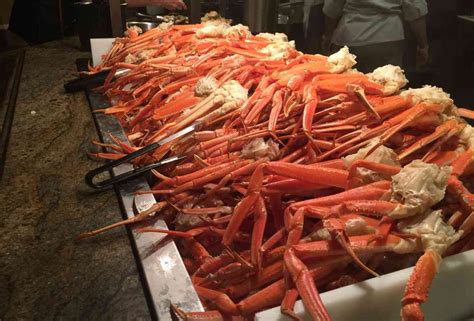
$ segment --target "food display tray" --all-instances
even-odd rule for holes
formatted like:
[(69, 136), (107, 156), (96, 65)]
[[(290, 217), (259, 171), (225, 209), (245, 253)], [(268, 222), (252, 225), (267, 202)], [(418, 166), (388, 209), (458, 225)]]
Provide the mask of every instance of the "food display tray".
[[(200, 311), (204, 310), (174, 242), (168, 242), (163, 245), (158, 245), (165, 235), (154, 233), (136, 233), (133, 225), (127, 228), (139, 271), (141, 275), (152, 318), (162, 321), (172, 320), (169, 310), (170, 303), (174, 303), (186, 311)], [(321, 297), (334, 321), (391, 321), (399, 320), (400, 302), (406, 282), (413, 269), (409, 268), (321, 294)], [(474, 249), (447, 258), (442, 261), (439, 272), (433, 284), (428, 302), (422, 306), (428, 321), (474, 321), (474, 294)], [(134, 192), (150, 190), (149, 185), (145, 178), (138, 178), (115, 186), (124, 219), (131, 217), (149, 208), (156, 203), (153, 194), (138, 194)], [(110, 106), (105, 96), (92, 91), (86, 93), (102, 143), (113, 143), (110, 134), (125, 142), (129, 141), (117, 118), (93, 111)], [(291, 320), (280, 313), (279, 307), (258, 313), (255, 318), (258, 321)], [(95, 65), (101, 54), (106, 53), (114, 39), (105, 39), (100, 41), (92, 42), (92, 52)], [(304, 320), (312, 320), (304, 311), (303, 302), (297, 301), (295, 308), (296, 313)], [(124, 164), (114, 169), (111, 175), (118, 175), (132, 169), (132, 164)], [(167, 228), (165, 221), (156, 219), (150, 227)]]
[[(330, 291), (321, 294), (321, 298), (329, 313), (334, 321), (400, 321), (401, 300), (406, 283), (413, 270), (412, 267), (367, 280), (353, 285), (343, 287)], [(443, 260), (430, 290), (428, 301), (422, 305), (426, 321), (474, 321), (474, 296), (473, 292), (474, 280), (474, 249), (459, 254), (448, 257)], [(292, 319), (281, 315), (279, 307), (258, 313), (255, 321), (288, 321)], [(295, 311), (303, 320), (311, 321), (310, 317), (305, 312), (302, 302), (298, 301), (295, 306)]]
[[(135, 233), (133, 227), (128, 227), (129, 236), (143, 281), (152, 317), (160, 320), (172, 320), (169, 311), (169, 304), (172, 302), (187, 311), (202, 311), (203, 307), (193, 287), (189, 276), (174, 242), (169, 242), (162, 246), (157, 245), (165, 235), (153, 233)], [(379, 277), (324, 293), (320, 296), (335, 321), (381, 321), (399, 321), (400, 300), (407, 280), (413, 269), (409, 268)], [(428, 302), (424, 306), (427, 321), (463, 321), (474, 315), (474, 266), (474, 250), (447, 257), (443, 260), (438, 274), (433, 284)], [(152, 194), (136, 195), (135, 191), (145, 191), (151, 189), (144, 178), (138, 178), (116, 186), (116, 193), (125, 219), (151, 207), (156, 202)], [(93, 114), (102, 142), (113, 143), (110, 134), (124, 141), (129, 142), (116, 117), (97, 113)], [(107, 98), (89, 90), (87, 95), (92, 111), (109, 106)], [(279, 307), (256, 314), (256, 321), (291, 320), (280, 314)], [(304, 310), (303, 304), (299, 300), (294, 310), (305, 320), (311, 320)], [(133, 168), (131, 164), (122, 164), (111, 175), (118, 175)], [(156, 220), (152, 226), (157, 228), (167, 228), (164, 221)]]
[[(158, 243), (167, 235), (154, 233), (135, 233), (133, 225), (127, 228), (133, 250), (142, 279), (152, 318), (162, 321), (172, 321), (169, 309), (170, 303), (174, 303), (186, 311), (203, 311), (203, 307), (194, 289), (177, 248), (174, 242), (167, 242), (162, 245)], [(145, 191), (150, 189), (149, 185), (145, 178), (138, 178), (116, 185), (115, 188), (124, 219), (130, 218), (142, 211), (149, 209), (156, 201), (152, 194), (135, 195), (137, 191)], [(100, 137), (103, 143), (113, 143), (111, 135), (127, 143), (128, 139), (119, 122), (114, 116), (110, 116), (93, 111), (110, 106), (106, 97), (92, 91), (87, 91), (86, 93)], [(133, 169), (132, 164), (122, 164), (113, 170), (112, 175), (118, 175)], [(167, 229), (166, 222), (157, 218), (150, 227)]]

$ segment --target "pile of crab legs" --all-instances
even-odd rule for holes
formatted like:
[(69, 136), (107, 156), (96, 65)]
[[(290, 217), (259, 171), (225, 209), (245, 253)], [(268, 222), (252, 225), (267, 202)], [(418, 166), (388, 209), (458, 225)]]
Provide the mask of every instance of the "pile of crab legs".
[[(188, 159), (174, 167), (152, 173), (162, 181), (150, 191), (159, 197), (156, 206), (132, 218), (80, 236), (88, 237), (115, 227), (144, 221), (157, 216), (165, 219), (175, 230), (162, 230), (144, 227), (139, 232), (163, 233), (178, 241), (196, 291), (210, 310), (205, 312), (185, 312), (173, 304), (170, 310), (186, 320), (221, 320), (238, 316), (249, 318), (258, 311), (281, 304), (282, 312), (299, 320), (292, 307), (299, 296), (313, 320), (331, 320), (320, 299), (319, 292), (354, 283), (390, 270), (390, 266), (403, 267), (419, 256), (402, 299), (401, 319), (406, 320), (424, 320), (420, 304), (427, 300), (429, 288), (442, 257), (474, 248), (474, 197), (464, 183), (472, 172), (474, 130), (461, 117), (473, 118), (472, 112), (455, 106), (447, 94), (435, 86), (399, 91), (406, 84), (399, 68), (391, 66), (367, 75), (352, 70), (354, 57), (343, 51), (329, 57), (301, 54), (286, 45), (286, 53), (275, 59), (263, 49), (285, 40), (262, 35), (253, 36), (242, 26), (217, 35), (199, 35), (206, 25), (191, 25), (152, 30), (141, 35), (129, 31), (129, 37), (118, 40), (100, 68), (130, 68), (129, 75), (115, 79), (110, 77), (101, 89), (111, 98), (114, 106), (103, 111), (119, 118), (135, 147), (118, 141), (112, 147), (116, 153), (100, 153), (98, 157), (117, 158), (169, 135), (196, 121), (203, 122), (205, 128), (178, 142), (174, 142), (137, 161), (137, 166), (158, 160), (168, 154), (188, 155)], [(139, 50), (152, 50), (143, 61), (125, 62), (127, 55), (140, 56)]]

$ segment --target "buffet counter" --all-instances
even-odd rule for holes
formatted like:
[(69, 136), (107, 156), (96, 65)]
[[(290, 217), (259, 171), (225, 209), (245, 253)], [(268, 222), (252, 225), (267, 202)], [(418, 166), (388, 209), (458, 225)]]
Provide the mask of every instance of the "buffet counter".
[(100, 164), (90, 160), (87, 154), (91, 149), (90, 142), (98, 138), (84, 93), (69, 95), (64, 94), (63, 83), (74, 74), (75, 59), (88, 56), (78, 50), (79, 43), (75, 37), (61, 42), (57, 41), (27, 48), (3, 179), (0, 189), (0, 202), (2, 206), (2, 218), (0, 227), (0, 319), (5, 320), (148, 320), (150, 316), (130, 245), (125, 229), (117, 229), (105, 236), (79, 242), (73, 240), (79, 233), (115, 222), (121, 218), (116, 196), (113, 191), (92, 194), (83, 182), (84, 173)]

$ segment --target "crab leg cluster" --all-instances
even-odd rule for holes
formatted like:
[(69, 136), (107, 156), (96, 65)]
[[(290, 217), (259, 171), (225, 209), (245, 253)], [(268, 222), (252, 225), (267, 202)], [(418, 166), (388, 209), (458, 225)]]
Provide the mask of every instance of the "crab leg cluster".
[[(408, 81), (399, 67), (387, 65), (365, 75), (354, 68), (357, 58), (344, 48), (329, 57), (299, 53), (283, 34), (251, 34), (247, 27), (216, 20), (187, 26), (164, 25), (142, 34), (133, 29), (126, 38), (118, 38), (102, 64), (89, 71), (130, 69), (126, 76), (109, 78), (100, 90), (110, 98), (112, 106), (102, 111), (118, 118), (127, 132), (131, 144), (118, 141), (110, 146), (115, 152), (96, 155), (103, 158), (116, 158), (164, 138), (195, 122), (204, 124), (199, 131), (179, 141), (169, 143), (152, 153), (135, 161), (136, 167), (154, 162), (168, 155), (183, 155), (187, 158), (176, 165), (153, 171), (156, 181), (151, 192), (160, 200), (155, 210), (96, 232), (158, 216), (166, 220), (171, 230), (140, 228), (139, 232), (164, 234), (176, 240), (197, 292), (210, 311), (204, 312), (183, 311), (175, 301), (171, 312), (186, 320), (223, 320), (238, 316), (249, 318), (257, 312), (280, 304), (284, 313), (297, 320), (292, 306), (300, 297), (313, 320), (331, 320), (320, 299), (319, 293), (412, 265), (417, 261), (401, 302), (401, 320), (424, 320), (420, 305), (427, 300), (429, 288), (442, 257), (474, 248), (474, 198), (467, 183), (472, 172), (474, 130), (462, 117), (473, 118), (473, 112), (457, 107), (443, 90), (432, 86), (403, 90)], [(80, 236), (85, 237), (97, 234), (93, 232)]]

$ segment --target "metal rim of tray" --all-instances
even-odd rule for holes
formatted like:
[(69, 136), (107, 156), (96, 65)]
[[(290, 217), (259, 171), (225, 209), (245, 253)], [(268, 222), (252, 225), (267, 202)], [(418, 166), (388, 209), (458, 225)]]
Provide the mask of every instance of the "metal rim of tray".
[[(158, 243), (167, 235), (151, 233), (135, 233), (135, 226), (127, 226), (127, 231), (135, 258), (152, 319), (163, 321), (172, 320), (169, 308), (171, 302), (186, 311), (205, 311), (194, 288), (175, 243), (171, 241), (158, 246)], [(139, 212), (149, 209), (156, 201), (152, 194), (135, 195), (135, 192), (150, 190), (150, 186), (145, 178), (137, 178), (115, 186), (116, 192), (124, 219), (132, 217)], [(85, 91), (100, 138), (103, 143), (113, 143), (109, 134), (127, 143), (128, 139), (117, 119), (112, 116), (94, 112), (97, 109), (105, 108), (110, 106), (108, 100), (102, 95), (92, 91)], [(123, 164), (114, 169), (112, 175), (118, 175), (134, 168), (131, 164)], [(146, 226), (164, 229), (169, 229), (163, 220), (158, 219)]]

